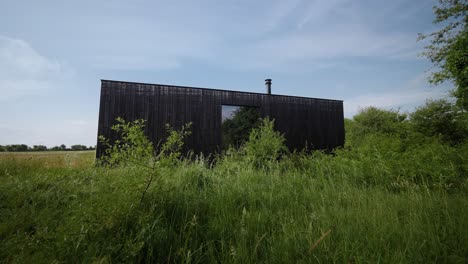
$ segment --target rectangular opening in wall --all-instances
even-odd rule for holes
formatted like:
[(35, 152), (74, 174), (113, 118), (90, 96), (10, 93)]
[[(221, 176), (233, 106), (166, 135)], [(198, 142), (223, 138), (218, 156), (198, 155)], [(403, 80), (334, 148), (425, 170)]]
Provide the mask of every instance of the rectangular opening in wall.
[(258, 107), (243, 106), (227, 105), (222, 105), (222, 149), (225, 150), (231, 147), (238, 148), (248, 139), (251, 129), (257, 127), (260, 123), (260, 115)]

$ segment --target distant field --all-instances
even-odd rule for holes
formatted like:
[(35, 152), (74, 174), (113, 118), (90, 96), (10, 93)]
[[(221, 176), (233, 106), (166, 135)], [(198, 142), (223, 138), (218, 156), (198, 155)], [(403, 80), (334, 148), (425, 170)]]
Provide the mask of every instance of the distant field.
[(92, 166), (94, 163), (95, 153), (94, 149), (89, 151), (58, 151), (24, 152), (0, 152), (0, 159), (5, 160), (5, 159), (14, 160), (41, 165), (41, 167), (50, 168), (82, 168)]

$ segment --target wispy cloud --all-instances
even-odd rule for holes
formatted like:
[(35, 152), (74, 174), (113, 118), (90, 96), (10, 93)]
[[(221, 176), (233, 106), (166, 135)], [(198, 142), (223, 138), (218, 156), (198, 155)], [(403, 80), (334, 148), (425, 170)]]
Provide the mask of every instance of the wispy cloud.
[(54, 82), (72, 73), (65, 69), (62, 64), (54, 60), (41, 55), (35, 50), (25, 41), (20, 39), (16, 39), (0, 35), (0, 101), (12, 100), (24, 95), (47, 91), (52, 87)]
[[(416, 33), (431, 31), (432, 11), (430, 7), (436, 0), (395, 1), (375, 0), (257, 0), (220, 1), (216, 0), (164, 0), (160, 1), (138, 0), (82, 0), (54, 1), (2, 0), (0, 7), (0, 114), (0, 142), (7, 138), (10, 143), (24, 141), (43, 144), (95, 144), (100, 78), (158, 82), (250, 90), (263, 78), (272, 77), (281, 93), (306, 96), (345, 99), (346, 116), (351, 116), (361, 106), (398, 107), (403, 104), (414, 105), (423, 102), (426, 97), (437, 97), (441, 90), (428, 90), (423, 87), (425, 80), (421, 77), (410, 79), (426, 69), (427, 64), (416, 56), (423, 43), (416, 43)], [(386, 87), (388, 92), (379, 93)]]
[(39, 54), (26, 42), (23, 40), (11, 38), (0, 35), (0, 66), (2, 77), (7, 77), (16, 78), (20, 77), (35, 78), (46, 78), (51, 74), (58, 74), (61, 70), (61, 66), (57, 61), (50, 60)]
[(414, 37), (410, 37), (400, 34), (391, 34), (385, 35), (373, 33), (361, 28), (341, 27), (329, 32), (317, 32), (316, 34), (304, 35), (296, 34), (275, 38), (256, 44), (257, 51), (262, 51), (262, 55), (266, 57), (276, 58), (279, 63), (286, 61), (297, 61), (315, 59), (330, 59), (356, 57), (393, 58), (402, 57), (409, 52), (415, 47)]
[(348, 0), (330, 0), (326, 1), (306, 1), (305, 7), (302, 13), (302, 15), (298, 18), (297, 25), (298, 28), (301, 29), (311, 23), (315, 23), (324, 24), (324, 21), (327, 21), (329, 17), (334, 17), (333, 13), (334, 14), (342, 14), (343, 9), (343, 5), (350, 1)]
[(387, 109), (399, 109), (405, 111), (410, 111), (428, 99), (437, 99), (449, 96), (447, 87), (443, 88), (444, 89), (431, 87), (427, 83), (427, 73), (423, 73), (408, 81), (403, 87), (389, 88), (388, 92), (378, 93), (369, 93), (349, 98), (344, 100), (345, 117), (351, 117), (357, 113), (360, 109), (371, 106)]
[[(346, 0), (332, 0), (330, 1), (303, 1), (295, 2), (287, 8), (277, 9), (280, 5), (274, 2), (266, 8), (265, 13), (275, 13), (282, 10), (276, 22), (271, 24), (277, 26), (273, 32), (264, 32), (260, 31), (258, 36), (235, 46), (228, 46), (221, 50), (233, 68), (284, 71), (300, 69), (305, 66), (310, 67), (314, 65), (331, 64), (339, 64), (339, 60), (352, 59), (399, 60), (403, 61), (418, 60), (417, 55), (421, 48), (416, 39), (416, 33), (404, 30), (396, 31), (385, 30), (384, 24), (392, 17), (377, 17), (368, 14), (364, 3)], [(261, 25), (253, 23), (246, 31), (255, 31)], [(397, 8), (388, 3), (389, 7), (384, 9)]]
[(60, 94), (65, 94), (76, 89), (77, 81), (71, 67), (64, 63), (41, 54), (25, 40), (0, 35), (0, 144), (8, 144), (25, 143), (30, 145), (41, 144), (50, 146), (64, 143), (89, 144), (96, 137), (97, 117), (89, 116), (88, 109), (79, 109), (80, 119), (70, 119), (71, 115), (68, 102), (72, 102), (75, 98), (65, 98), (56, 96)]
[(171, 69), (179, 67), (185, 59), (205, 59), (210, 58), (211, 54), (210, 49), (216, 41), (214, 36), (208, 32), (193, 32), (190, 28), (176, 23), (171, 25), (166, 21), (162, 21), (155, 18), (147, 19), (127, 17), (128, 18), (118, 18), (107, 20), (107, 23), (99, 23), (99, 20), (94, 21), (97, 25), (85, 33), (95, 36), (99, 36), (101, 32), (105, 32), (106, 36), (93, 41), (84, 47), (85, 50), (89, 55), (85, 58), (90, 61), (91, 65), (100, 69), (139, 70), (150, 70)]
[(90, 118), (85, 120), (86, 116), (82, 116), (83, 119), (59, 120), (61, 121), (49, 120), (35, 120), (27, 123), (23, 122), (18, 122), (8, 123), (0, 126), (0, 144), (4, 145), (11, 144), (44, 145), (51, 147), (63, 144), (72, 144), (95, 145), (97, 136), (97, 118)]
[[(313, 1), (303, 0), (283, 1), (279, 0), (267, 1), (250, 1), (220, 2), (212, 0), (188, 1), (184, 0), (151, 2), (147, 1), (95, 1), (82, 0), (59, 4), (57, 8), (65, 11), (58, 14), (47, 9), (42, 9), (44, 4), (33, 6), (45, 16), (52, 16), (56, 19), (42, 21), (44, 27), (54, 28), (53, 45), (60, 49), (66, 47), (74, 51), (75, 60), (100, 70), (154, 70), (177, 69), (185, 66), (187, 62), (193, 60), (241, 69), (275, 69), (280, 71), (284, 69), (284, 65), (300, 67), (311, 62), (319, 64), (326, 60), (348, 57), (407, 59), (416, 57), (416, 44), (414, 32), (391, 31), (383, 30), (377, 26), (392, 20), (395, 12), (382, 17), (368, 15), (376, 10), (369, 10), (370, 3), (345, 0)], [(390, 2), (380, 2), (380, 11), (392, 10), (401, 4)], [(55, 21), (63, 21), (63, 28), (59, 27)], [(86, 8), (86, 4), (93, 5), (92, 11)], [(25, 17), (34, 14), (24, 13)], [(26, 12), (31, 9), (25, 9), (21, 11)], [(80, 13), (86, 13), (85, 18)]]

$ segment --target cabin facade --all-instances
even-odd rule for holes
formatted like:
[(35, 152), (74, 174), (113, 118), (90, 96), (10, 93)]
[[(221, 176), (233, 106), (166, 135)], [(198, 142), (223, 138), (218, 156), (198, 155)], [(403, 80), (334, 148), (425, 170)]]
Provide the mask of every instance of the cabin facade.
[[(271, 94), (271, 80), (266, 79), (267, 93), (256, 93), (156, 84), (152, 84), (105, 80), (101, 80), (101, 87), (98, 134), (108, 138), (111, 142), (117, 139), (117, 134), (110, 129), (116, 122), (116, 118), (120, 117), (128, 121), (139, 119), (146, 119), (145, 133), (155, 146), (166, 138), (166, 123), (177, 129), (188, 122), (192, 122), (191, 135), (186, 139), (185, 148), (196, 153), (210, 154), (220, 150), (222, 139), (221, 131), (223, 106), (244, 106), (258, 109), (260, 117), (268, 117), (275, 120), (275, 129), (284, 135), (286, 139), (286, 144), (290, 150), (307, 148), (308, 149), (331, 149), (344, 145), (344, 126), (343, 101), (335, 100), (289, 96)], [(104, 152), (104, 147), (98, 142), (96, 155), (98, 159)]]

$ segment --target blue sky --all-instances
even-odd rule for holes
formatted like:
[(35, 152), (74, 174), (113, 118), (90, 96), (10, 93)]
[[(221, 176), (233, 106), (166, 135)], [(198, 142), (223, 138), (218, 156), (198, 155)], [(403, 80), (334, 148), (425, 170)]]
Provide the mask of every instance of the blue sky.
[(43, 1), (1, 0), (0, 5), (0, 144), (13, 144), (17, 143), (53, 145), (96, 144), (100, 85), (100, 79), (108, 79), (193, 86), (257, 92), (264, 92), (264, 78), (273, 78), (272, 93), (344, 100), (345, 116), (352, 117), (360, 107), (373, 106), (410, 111), (427, 99), (445, 97), (450, 85), (431, 87), (426, 80), (431, 64), (427, 59), (418, 56), (425, 44), (416, 42), (417, 33), (428, 33), (434, 31), (432, 7), (437, 2), (432, 0), (383, 1), (379, 0), (292, 0), (288, 1), (246, 0), (221, 1), (211, 0), (187, 1), (125, 1), (117, 0)]

